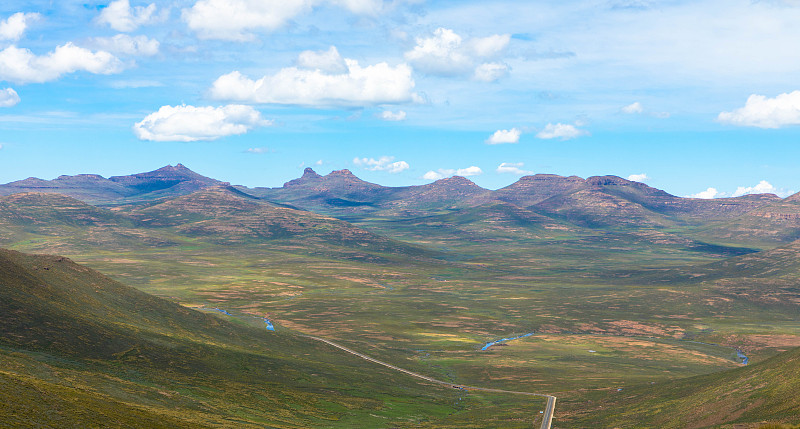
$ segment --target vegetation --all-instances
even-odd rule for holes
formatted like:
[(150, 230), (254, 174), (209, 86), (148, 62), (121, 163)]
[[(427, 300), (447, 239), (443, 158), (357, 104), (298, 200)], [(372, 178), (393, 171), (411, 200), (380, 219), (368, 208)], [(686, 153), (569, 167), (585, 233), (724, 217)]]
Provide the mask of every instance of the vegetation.
[[(115, 280), (60, 258), (1, 252), (0, 379), (11, 395), (27, 399), (0, 419), (47, 415), (52, 425), (94, 426), (75, 403), (120, 422), (157, 421), (167, 426), (374, 427), (529, 427), (544, 403), (500, 394), (462, 392), (426, 384), (295, 335), (301, 333), (319, 335), (401, 367), (461, 384), (559, 395), (555, 427), (659, 427), (702, 427), (727, 424), (797, 424), (797, 359), (800, 343), (799, 246), (785, 217), (756, 215), (788, 210), (794, 200), (760, 195), (717, 201), (685, 200), (614, 176), (585, 179), (538, 175), (496, 192), (485, 190), (460, 177), (419, 187), (387, 188), (361, 181), (347, 171), (320, 177), (311, 171), (280, 189), (236, 188), (174, 168), (113, 181), (129, 194), (114, 198), (104, 189), (104, 206), (95, 206), (58, 194), (16, 194), (0, 198), (0, 245), (21, 251), (64, 255)], [(529, 333), (535, 334), (480, 350), (486, 342)], [(264, 316), (277, 326), (275, 334), (264, 331)]]

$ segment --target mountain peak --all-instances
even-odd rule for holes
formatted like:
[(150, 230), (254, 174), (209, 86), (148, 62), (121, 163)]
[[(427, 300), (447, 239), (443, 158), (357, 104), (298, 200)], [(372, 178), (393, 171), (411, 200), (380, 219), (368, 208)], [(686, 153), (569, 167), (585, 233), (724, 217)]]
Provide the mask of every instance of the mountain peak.
[(466, 177), (456, 175), (450, 177), (439, 179), (431, 184), (438, 185), (461, 186), (479, 187), (479, 186)]
[(321, 178), (322, 176), (317, 173), (312, 169), (314, 168), (306, 167), (303, 173), (302, 178), (311, 179)]
[(337, 177), (335, 176), (347, 177), (356, 178), (356, 176), (348, 169), (344, 169), (340, 170), (337, 170), (333, 171), (326, 176), (332, 176)]
[(284, 183), (283, 187), (288, 187), (297, 186), (317, 181), (323, 177), (317, 173), (310, 167), (306, 167), (303, 172), (303, 175), (299, 178)]

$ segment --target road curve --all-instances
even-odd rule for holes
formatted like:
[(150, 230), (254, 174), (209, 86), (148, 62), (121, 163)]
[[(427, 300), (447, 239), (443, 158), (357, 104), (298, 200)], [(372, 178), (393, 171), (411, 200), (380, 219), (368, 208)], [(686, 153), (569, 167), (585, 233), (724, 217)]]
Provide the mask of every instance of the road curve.
[(322, 342), (363, 359), (409, 375), (418, 378), (434, 383), (469, 391), (478, 391), (543, 397), (548, 398), (547, 404), (543, 416), (541, 429), (550, 429), (556, 400), (555, 396), (537, 393), (514, 391), (479, 387), (457, 384), (439, 380), (410, 371), (379, 360), (355, 351), (326, 339), (309, 335), (300, 334), (300, 336)]

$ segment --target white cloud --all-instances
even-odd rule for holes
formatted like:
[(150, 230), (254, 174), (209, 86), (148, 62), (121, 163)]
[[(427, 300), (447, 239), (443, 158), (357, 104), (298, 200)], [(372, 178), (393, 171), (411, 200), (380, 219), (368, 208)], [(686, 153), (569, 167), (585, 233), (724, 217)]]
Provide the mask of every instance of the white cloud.
[(416, 45), (412, 50), (405, 52), (405, 59), (421, 72), (433, 75), (448, 76), (464, 75), (472, 73), (477, 80), (493, 81), (505, 75), (508, 71), (508, 67), (502, 64), (485, 62), (500, 57), (510, 42), (510, 35), (495, 35), (483, 38), (473, 38), (466, 41), (452, 30), (444, 28), (437, 28), (432, 37), (416, 39)]
[(271, 150), (267, 147), (257, 147), (255, 148), (249, 148), (245, 150), (246, 153), (259, 154), (267, 153)]
[(508, 163), (504, 162), (499, 165), (496, 170), (498, 174), (499, 173), (503, 174), (505, 173), (519, 175), (526, 175), (533, 174), (533, 172), (521, 168), (524, 167), (524, 163), (520, 162), (521, 163)]
[(400, 110), (396, 112), (388, 111), (384, 111), (380, 113), (379, 117), (386, 121), (402, 121), (406, 119), (407, 115), (405, 111)]
[(548, 123), (543, 130), (538, 133), (535, 137), (542, 139), (553, 139), (558, 138), (562, 140), (568, 140), (583, 136), (589, 135), (589, 132), (580, 129), (573, 125), (558, 123), (556, 124)]
[(426, 172), (422, 177), (423, 179), (430, 180), (437, 180), (454, 175), (463, 176), (465, 177), (479, 175), (483, 173), (482, 169), (476, 166), (471, 166), (466, 168), (456, 169), (439, 169), (435, 171), (433, 170)]
[(710, 187), (707, 190), (694, 194), (688, 196), (688, 198), (710, 199), (722, 196), (722, 195), (716, 188)]
[(410, 168), (409, 164), (404, 161), (400, 161), (394, 162), (394, 157), (384, 156), (378, 159), (368, 158), (354, 158), (352, 163), (371, 171), (386, 171), (390, 173), (399, 173)]
[(633, 174), (628, 176), (626, 180), (637, 182), (645, 182), (649, 180), (651, 178), (644, 173), (640, 173), (642, 174)]
[(327, 51), (304, 51), (299, 54), (297, 61), (298, 66), (302, 68), (315, 69), (330, 73), (347, 73), (347, 66), (335, 46), (331, 46)]
[(409, 65), (401, 64), (393, 67), (384, 62), (362, 67), (356, 60), (344, 59), (348, 72), (341, 74), (330, 74), (318, 69), (311, 70), (292, 67), (282, 69), (273, 75), (268, 75), (256, 80), (250, 79), (237, 71), (221, 76), (213, 83), (210, 94), (214, 99), (258, 103), (312, 106), (316, 107), (333, 106), (363, 106), (379, 104), (395, 104), (422, 100), (413, 90), (415, 85)]
[(186, 142), (204, 140), (214, 140), (225, 136), (242, 134), (256, 127), (272, 125), (272, 121), (262, 119), (261, 114), (250, 106), (238, 105), (230, 105), (219, 107), (199, 107), (183, 105), (179, 106), (163, 106), (156, 112), (152, 113), (134, 125), (134, 132), (141, 140), (160, 141), (181, 141)]
[(508, 74), (509, 68), (507, 65), (499, 63), (484, 63), (475, 68), (474, 79), (479, 81), (488, 82), (492, 82), (500, 79)]
[(466, 176), (472, 176), (479, 175), (483, 173), (482, 169), (476, 166), (471, 166), (469, 167), (456, 170), (456, 175), (468, 177)]
[(0, 80), (4, 80), (21, 83), (40, 83), (54, 80), (65, 74), (80, 71), (85, 71), (96, 74), (110, 74), (119, 72), (122, 68), (122, 62), (109, 52), (103, 51), (93, 52), (87, 49), (76, 46), (70, 42), (59, 47), (47, 54), (39, 56), (35, 55), (29, 50), (11, 46), (0, 51)]
[(498, 130), (489, 137), (485, 142), (485, 143), (493, 145), (497, 144), (518, 143), (521, 135), (521, 131), (517, 128), (513, 128), (509, 130)]
[(718, 121), (739, 126), (749, 126), (763, 128), (778, 128), (788, 125), (800, 125), (800, 91), (794, 91), (790, 93), (783, 93), (774, 98), (768, 98), (762, 95), (753, 94), (747, 100), (745, 106), (730, 112), (723, 112), (718, 115)]
[(161, 18), (155, 14), (156, 10), (156, 5), (152, 3), (145, 7), (141, 6), (131, 7), (128, 0), (114, 0), (107, 7), (103, 9), (97, 18), (97, 22), (108, 25), (115, 30), (123, 32), (130, 32), (136, 29), (140, 26), (153, 23)]
[(3, 146), (1, 143), (0, 145), (0, 150), (4, 149), (3, 148)]
[(0, 21), (0, 40), (7, 40), (16, 41), (20, 39), (27, 29), (30, 22), (40, 19), (40, 14), (36, 13), (23, 13), (19, 12), (12, 15), (8, 18), (6, 20)]
[(630, 114), (639, 114), (643, 112), (643, 107), (641, 103), (639, 102), (635, 102), (631, 104), (626, 106), (625, 106), (621, 109), (623, 113)]
[(21, 100), (19, 96), (16, 91), (12, 88), (6, 88), (4, 89), (0, 89), (0, 107), (12, 107), (18, 104)]
[(736, 197), (751, 194), (758, 194), (769, 193), (778, 194), (779, 192), (775, 187), (768, 182), (762, 179), (757, 185), (749, 187), (737, 187), (736, 192), (735, 190), (731, 197)]
[(90, 39), (91, 45), (96, 48), (114, 53), (128, 55), (135, 55), (152, 56), (158, 53), (160, 44), (157, 40), (149, 38), (143, 35), (133, 37), (125, 34), (119, 34), (112, 37), (96, 38)]

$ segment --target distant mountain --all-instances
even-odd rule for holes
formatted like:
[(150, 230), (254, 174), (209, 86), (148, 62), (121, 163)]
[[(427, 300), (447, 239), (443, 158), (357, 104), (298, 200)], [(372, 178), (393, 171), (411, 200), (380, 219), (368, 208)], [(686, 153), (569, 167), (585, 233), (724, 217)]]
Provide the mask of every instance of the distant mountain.
[(93, 204), (116, 204), (149, 200), (184, 195), (211, 186), (221, 185), (223, 182), (203, 176), (194, 172), (181, 164), (174, 166), (166, 166), (154, 171), (124, 176), (114, 176), (107, 179), (99, 175), (87, 174), (72, 176), (61, 176), (53, 180), (46, 180), (32, 178), (0, 185), (0, 195), (9, 195), (22, 192), (55, 193), (69, 196)]
[(478, 186), (466, 178), (458, 176), (442, 179), (426, 185), (402, 187), (386, 187), (361, 180), (348, 170), (334, 171), (323, 177), (310, 168), (306, 168), (302, 177), (285, 183), (282, 188), (266, 188), (244, 189), (244, 191), (270, 201), (293, 205), (311, 211), (346, 217), (354, 215), (392, 214), (446, 209), (463, 203), (489, 191)]
[[(701, 241), (756, 247), (768, 247), (800, 238), (800, 194), (783, 200), (773, 194), (749, 195), (735, 198), (709, 199), (681, 198), (639, 182), (634, 182), (615, 176), (578, 177), (543, 174), (522, 177), (515, 183), (497, 190), (484, 189), (464, 177), (455, 176), (419, 186), (387, 187), (361, 180), (348, 170), (336, 170), (324, 176), (307, 167), (301, 177), (287, 182), (280, 188), (258, 188), (234, 187), (246, 201), (248, 195), (261, 200), (249, 203), (271, 202), (273, 207), (296, 208), (366, 225), (373, 221), (397, 220), (403, 222), (413, 219), (452, 214), (461, 210), (468, 210), (461, 219), (476, 219), (473, 208), (495, 207), (487, 212), (502, 216), (499, 204), (508, 204), (551, 220), (538, 219), (536, 224), (547, 223), (600, 230), (691, 228)], [(23, 192), (41, 192), (67, 195), (95, 205), (122, 206), (132, 204), (146, 207), (205, 189), (228, 184), (197, 174), (179, 163), (150, 172), (106, 178), (95, 175), (62, 176), (50, 181), (32, 178), (0, 186), (0, 196)], [(476, 226), (470, 230), (481, 231), (482, 227)]]
[(585, 180), (576, 176), (565, 177), (551, 174), (536, 174), (538, 175), (523, 176), (516, 182), (506, 187), (500, 189), (492, 193), (492, 198), (511, 203), (521, 207), (526, 207), (534, 205), (554, 196), (566, 193), (580, 189), (586, 186)]
[(785, 243), (800, 239), (800, 198), (797, 194), (784, 199), (771, 199), (739, 216), (725, 221), (710, 224), (698, 232), (709, 237), (714, 237), (726, 241), (749, 241), (755, 243)]

